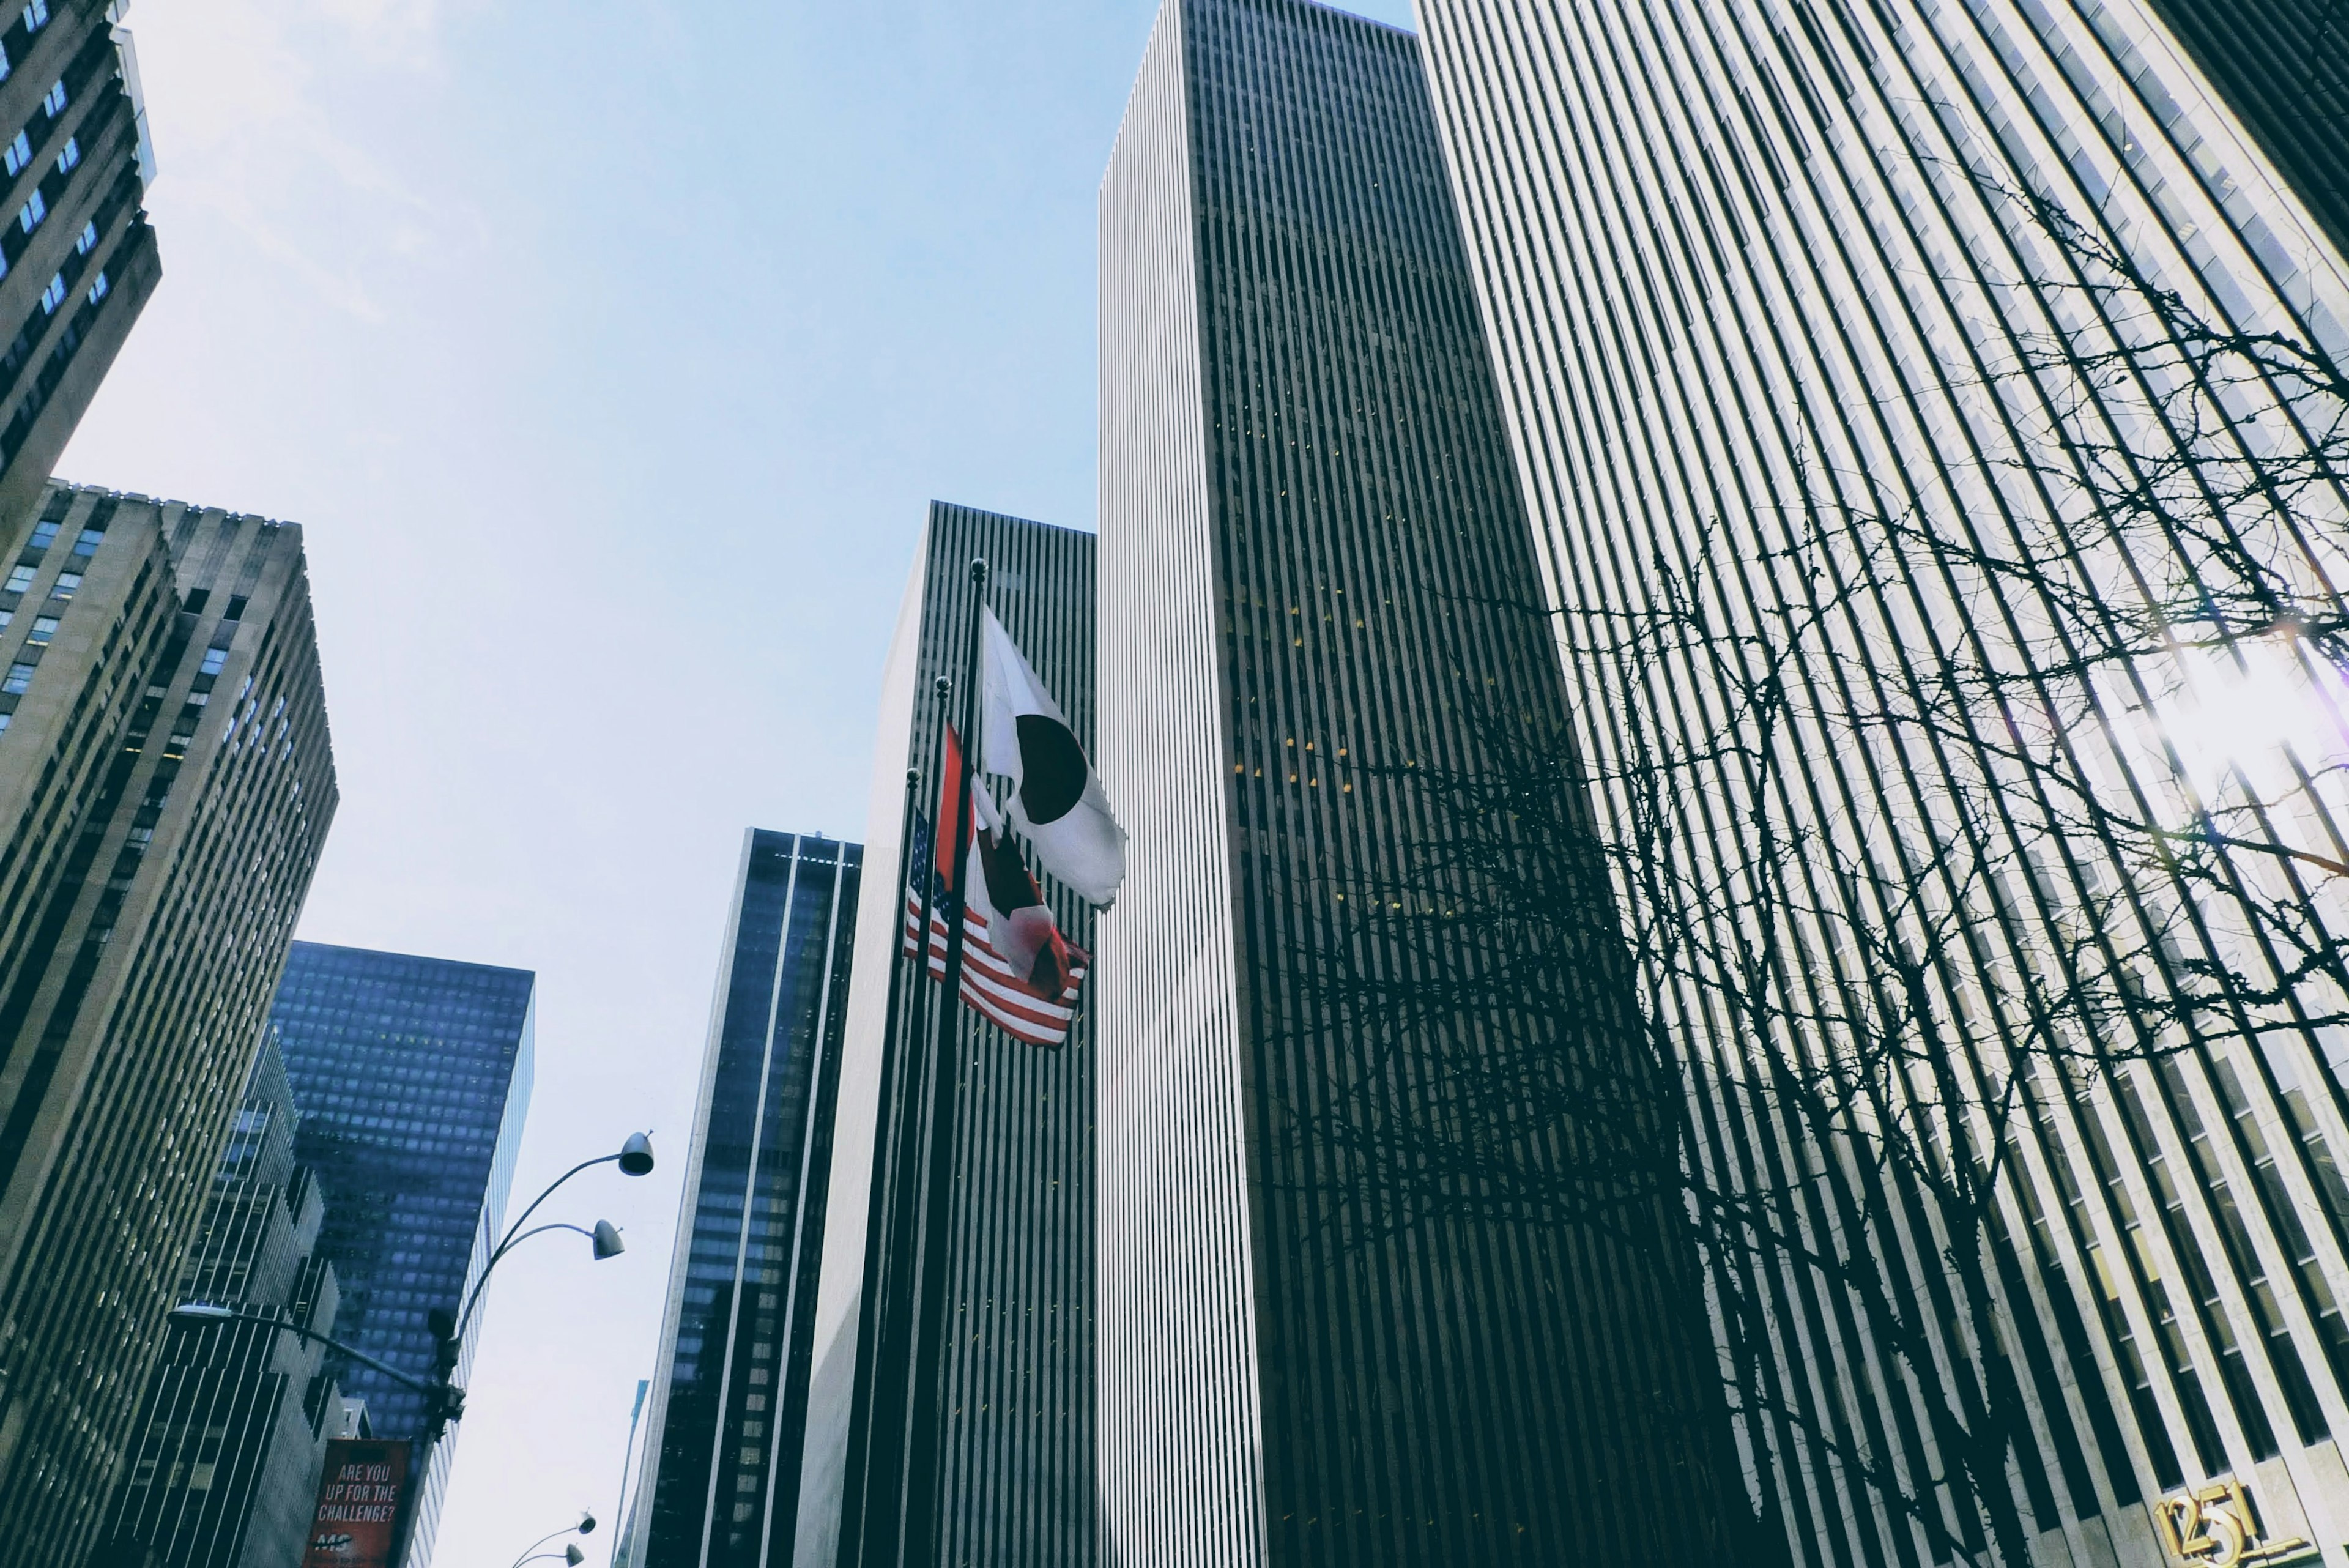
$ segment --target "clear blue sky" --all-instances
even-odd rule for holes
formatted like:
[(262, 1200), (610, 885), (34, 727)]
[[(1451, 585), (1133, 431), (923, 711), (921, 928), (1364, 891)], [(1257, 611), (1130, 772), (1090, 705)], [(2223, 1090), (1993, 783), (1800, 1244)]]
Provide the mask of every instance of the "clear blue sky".
[[(524, 1189), (649, 1124), (665, 1162), (647, 1181), (582, 1178), (560, 1217), (622, 1223), (631, 1251), (598, 1266), (557, 1237), (516, 1254), (493, 1290), (440, 1561), (502, 1564), (582, 1505), (609, 1516), (634, 1380), (650, 1369), (724, 907), (746, 825), (860, 837), (880, 660), (925, 504), (933, 495), (1082, 527), (1094, 521), (1094, 193), (1154, 8), (1137, 0), (719, 5), (643, 0), (137, 0), (130, 16), (162, 172), (150, 198), (165, 277), (60, 468), (65, 478), (270, 514), (305, 525), (343, 802), (301, 929), (311, 938), (534, 968), (540, 975), (539, 1080), (524, 1155)], [(1405, 24), (1406, 0), (1357, 7)]]

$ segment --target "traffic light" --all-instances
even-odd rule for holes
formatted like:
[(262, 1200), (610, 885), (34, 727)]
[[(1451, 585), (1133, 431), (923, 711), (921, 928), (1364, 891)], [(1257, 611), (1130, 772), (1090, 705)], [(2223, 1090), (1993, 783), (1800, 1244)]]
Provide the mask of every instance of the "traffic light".
[(433, 1376), (436, 1386), (429, 1399), (427, 1412), (429, 1438), (437, 1442), (450, 1422), (462, 1417), (465, 1393), (450, 1382), (456, 1369), (461, 1349), (454, 1314), (445, 1308), (432, 1308), (428, 1314), (428, 1329), (433, 1340)]
[(434, 1343), (433, 1375), (436, 1381), (446, 1384), (455, 1372), (460, 1351), (460, 1343), (457, 1336), (454, 1314), (449, 1309), (435, 1307), (428, 1313), (428, 1330)]

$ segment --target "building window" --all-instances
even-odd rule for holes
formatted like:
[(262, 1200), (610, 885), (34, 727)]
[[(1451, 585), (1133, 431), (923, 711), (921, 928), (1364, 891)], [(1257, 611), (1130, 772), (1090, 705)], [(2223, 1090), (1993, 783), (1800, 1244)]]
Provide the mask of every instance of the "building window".
[(29, 590), (37, 568), (30, 565), (20, 565), (11, 570), (4, 592), (21, 594)]
[(5, 712), (0, 712), (0, 733), (4, 733), (9, 726), (12, 721), (13, 715)]
[(62, 112), (67, 106), (67, 99), (65, 85), (60, 78), (43, 99), (43, 107), (50, 118), (54, 119)]
[(101, 270), (97, 275), (88, 294), (89, 304), (95, 305), (100, 302), (109, 291), (109, 283), (106, 272)]
[(227, 656), (227, 649), (222, 648), (212, 648), (205, 651), (199, 673), (209, 676), (217, 675), (223, 666)]
[(34, 550), (45, 550), (53, 541), (61, 526), (57, 522), (44, 520), (36, 525), (27, 546)]
[(61, 600), (70, 599), (80, 586), (83, 577), (78, 573), (61, 573), (53, 585), (50, 593), (50, 597)]
[(93, 555), (96, 549), (104, 538), (104, 531), (98, 529), (85, 529), (80, 532), (73, 550), (73, 554), (86, 558)]
[(78, 164), (81, 156), (78, 150), (78, 139), (70, 137), (58, 155), (57, 162), (60, 174), (68, 173)]
[(36, 189), (19, 212), (18, 221), (23, 231), (29, 234), (36, 228), (45, 217), (47, 213), (46, 202), (39, 191)]
[(49, 21), (49, 11), (47, 0), (30, 0), (22, 12), (24, 23), (28, 33), (36, 32)]
[(5, 680), (0, 680), (0, 693), (21, 694), (26, 691), (36, 667), (32, 663), (18, 662), (12, 664)]
[(51, 314), (63, 303), (68, 291), (61, 275), (55, 275), (41, 295), (40, 302), (45, 313)]
[(21, 171), (30, 161), (31, 151), (27, 134), (22, 130), (0, 154), (0, 165), (4, 165), (7, 175), (13, 176)]
[(51, 616), (40, 616), (36, 618), (26, 636), (26, 643), (33, 645), (46, 645), (50, 642), (60, 623), (58, 618)]
[(76, 247), (78, 254), (86, 254), (94, 250), (98, 241), (98, 234), (95, 221), (86, 223), (85, 228), (77, 239)]

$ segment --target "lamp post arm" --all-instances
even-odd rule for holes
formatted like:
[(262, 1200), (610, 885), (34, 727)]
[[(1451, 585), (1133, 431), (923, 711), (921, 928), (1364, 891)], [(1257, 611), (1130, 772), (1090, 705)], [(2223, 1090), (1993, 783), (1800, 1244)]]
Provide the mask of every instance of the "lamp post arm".
[(457, 1321), (453, 1337), (461, 1340), (468, 1322), (494, 1269), (507, 1252), (521, 1242), (537, 1235), (554, 1231), (570, 1231), (587, 1236), (593, 1241), (595, 1232), (579, 1226), (563, 1222), (551, 1222), (508, 1237), (492, 1255), (481, 1276), (467, 1297)]
[(522, 1563), (542, 1558), (560, 1557), (562, 1553), (540, 1552), (540, 1548), (560, 1536), (575, 1533), (575, 1527), (554, 1532), (526, 1548), (523, 1555), (517, 1558), (513, 1568), (521, 1568)]
[(589, 1158), (574, 1167), (549, 1185), (510, 1227), (505, 1239), (496, 1251), (500, 1254), (519, 1237), (515, 1235), (528, 1220), (531, 1216), (554, 1192), (574, 1176), (595, 1166), (605, 1163), (616, 1163), (623, 1158), (619, 1153)]
[(243, 1323), (269, 1326), (325, 1345), (354, 1361), (376, 1370), (405, 1385), (430, 1394), (440, 1386), (437, 1383), (409, 1374), (338, 1340), (293, 1322), (257, 1313), (226, 1310), (222, 1314), (198, 1320), (203, 1323)]

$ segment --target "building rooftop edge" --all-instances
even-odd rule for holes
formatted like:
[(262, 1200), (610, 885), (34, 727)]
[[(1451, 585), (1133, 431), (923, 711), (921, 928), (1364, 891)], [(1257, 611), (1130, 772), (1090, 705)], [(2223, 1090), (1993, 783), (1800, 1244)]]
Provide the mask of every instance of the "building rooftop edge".
[(295, 948), (305, 948), (359, 954), (369, 957), (410, 961), (527, 977), (534, 984), (537, 973), (534, 970), (460, 959), (453, 959), (388, 950), (370, 949), (351, 945), (297, 939), (291, 944)]

